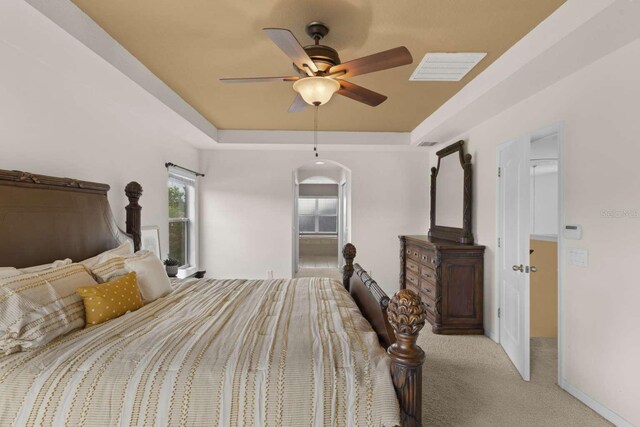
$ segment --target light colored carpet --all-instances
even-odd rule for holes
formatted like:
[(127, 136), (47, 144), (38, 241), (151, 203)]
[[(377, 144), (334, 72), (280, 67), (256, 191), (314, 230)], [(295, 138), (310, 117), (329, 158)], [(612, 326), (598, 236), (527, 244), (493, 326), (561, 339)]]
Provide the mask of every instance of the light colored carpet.
[(427, 355), (423, 370), (423, 418), (425, 426), (587, 426), (610, 426), (611, 424), (556, 385), (557, 369), (556, 339), (536, 338), (531, 341), (531, 382), (524, 382), (500, 346), (485, 336), (451, 336), (433, 335), (427, 323), (419, 339), (419, 343)]
[[(423, 370), (423, 421), (425, 426), (522, 427), (574, 427), (611, 426), (609, 422), (557, 386), (557, 339), (535, 338), (531, 340), (531, 382), (523, 381), (501, 346), (485, 336), (454, 336), (436, 335), (431, 332), (431, 328), (428, 323), (420, 334), (419, 344), (427, 354)], [(338, 269), (326, 268), (301, 268), (295, 277), (329, 277), (341, 281), (341, 274)]]
[(300, 268), (298, 272), (295, 276), (296, 278), (309, 277), (326, 277), (331, 278), (342, 282), (342, 274), (338, 268)]
[(322, 268), (326, 269), (329, 268), (338, 269), (338, 256), (329, 256), (315, 255), (303, 256), (301, 255), (299, 259), (299, 267), (304, 269), (309, 268)]

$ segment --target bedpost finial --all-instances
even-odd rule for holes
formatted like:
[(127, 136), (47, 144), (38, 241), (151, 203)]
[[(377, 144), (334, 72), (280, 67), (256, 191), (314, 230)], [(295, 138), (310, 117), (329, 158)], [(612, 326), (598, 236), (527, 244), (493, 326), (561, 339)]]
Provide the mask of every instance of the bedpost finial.
[(126, 213), (126, 232), (132, 236), (134, 245), (134, 251), (137, 251), (141, 249), (141, 207), (138, 202), (143, 192), (142, 187), (138, 182), (133, 181), (125, 186), (125, 193), (130, 203), (125, 207)]
[(425, 353), (417, 344), (419, 332), (425, 325), (426, 315), (424, 306), (419, 296), (409, 289), (402, 289), (394, 294), (387, 309), (388, 320), (394, 330), (397, 341), (386, 350), (391, 359), (391, 369), (392, 379), (400, 405), (402, 426), (415, 427), (422, 427), (422, 367), (425, 357)]
[(356, 249), (354, 245), (348, 242), (343, 248), (342, 252), (345, 262), (342, 273), (343, 273), (343, 285), (348, 292), (350, 289), (350, 280), (353, 274), (354, 270), (353, 262), (356, 255)]
[(356, 255), (356, 249), (354, 245), (350, 243), (347, 243), (344, 247), (342, 252), (345, 259), (345, 260), (349, 260), (352, 262)]
[(138, 182), (134, 181), (128, 183), (125, 188), (125, 192), (126, 196), (130, 199), (139, 199), (141, 196), (143, 191), (142, 187)]
[(426, 313), (422, 302), (419, 296), (409, 289), (402, 289), (394, 294), (390, 302), (387, 310), (389, 321), (394, 330), (397, 334), (416, 335), (424, 327), (426, 318)]

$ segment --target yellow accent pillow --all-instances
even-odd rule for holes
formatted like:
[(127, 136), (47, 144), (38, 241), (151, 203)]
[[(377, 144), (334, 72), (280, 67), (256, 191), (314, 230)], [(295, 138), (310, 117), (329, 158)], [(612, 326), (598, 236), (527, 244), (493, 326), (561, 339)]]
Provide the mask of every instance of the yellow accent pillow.
[(83, 299), (85, 309), (86, 321), (87, 326), (99, 324), (118, 317), (130, 311), (134, 311), (142, 307), (143, 303), (137, 281), (136, 272), (131, 272), (112, 281), (98, 285), (78, 288), (76, 291)]

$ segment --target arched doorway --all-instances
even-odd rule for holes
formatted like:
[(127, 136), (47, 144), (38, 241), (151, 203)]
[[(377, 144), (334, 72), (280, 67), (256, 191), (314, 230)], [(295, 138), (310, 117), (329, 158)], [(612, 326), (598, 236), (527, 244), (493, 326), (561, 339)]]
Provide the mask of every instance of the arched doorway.
[(350, 240), (351, 220), (350, 210), (351, 206), (351, 170), (336, 162), (327, 160), (316, 160), (299, 167), (293, 171), (294, 204), (293, 209), (293, 276), (321, 277), (319, 276), (340, 277), (338, 272), (344, 262), (340, 249)]

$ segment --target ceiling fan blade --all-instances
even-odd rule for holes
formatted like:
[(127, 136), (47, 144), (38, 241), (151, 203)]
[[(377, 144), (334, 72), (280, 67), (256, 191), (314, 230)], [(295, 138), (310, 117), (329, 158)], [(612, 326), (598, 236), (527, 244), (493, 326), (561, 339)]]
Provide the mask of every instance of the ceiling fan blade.
[(268, 36), (293, 62), (296, 66), (302, 70), (305, 70), (309, 76), (313, 76), (319, 71), (315, 64), (311, 59), (290, 30), (278, 28), (264, 28), (263, 30)]
[(259, 77), (237, 78), (221, 78), (220, 81), (226, 83), (250, 83), (263, 82), (286, 81), (295, 81), (299, 79), (299, 77), (293, 76), (283, 76), (281, 77)]
[(379, 71), (413, 63), (413, 59), (407, 48), (402, 46), (343, 63), (334, 66), (329, 69), (328, 75), (339, 74), (337, 73), (345, 72), (340, 78), (347, 78), (358, 75)]
[(308, 104), (306, 103), (300, 94), (297, 94), (297, 95), (294, 99), (288, 110), (291, 113), (300, 112), (304, 110)]
[(379, 105), (387, 99), (387, 96), (378, 93), (344, 80), (338, 80), (341, 87), (337, 93), (357, 101), (368, 105), (374, 107)]

